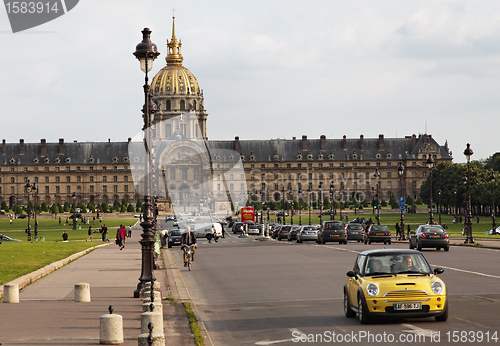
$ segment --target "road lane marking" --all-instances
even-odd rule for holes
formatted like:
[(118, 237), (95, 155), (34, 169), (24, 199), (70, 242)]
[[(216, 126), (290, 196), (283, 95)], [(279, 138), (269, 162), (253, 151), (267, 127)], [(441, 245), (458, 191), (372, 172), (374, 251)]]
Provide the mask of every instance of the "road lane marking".
[(435, 267), (440, 267), (442, 268), (456, 271), (461, 272), (478, 275), (493, 278), (500, 279), (500, 276), (483, 273), (461, 269), (444, 266), (431, 264)]
[(407, 323), (401, 324), (402, 327), (409, 328), (401, 331), (409, 333), (414, 333), (420, 335), (425, 335), (426, 337), (430, 337), (436, 334), (436, 332), (431, 330), (421, 328), (411, 324), (405, 324)]
[[(270, 345), (288, 342), (292, 342), (297, 339), (292, 338), (291, 339), (275, 340), (274, 341), (268, 340), (259, 341), (254, 344), (256, 345), (265, 346)], [(299, 330), (295, 328), (291, 328), (293, 329), (289, 329), (292, 333), (295, 332), (299, 333), (301, 335), (305, 334), (303, 333)]]

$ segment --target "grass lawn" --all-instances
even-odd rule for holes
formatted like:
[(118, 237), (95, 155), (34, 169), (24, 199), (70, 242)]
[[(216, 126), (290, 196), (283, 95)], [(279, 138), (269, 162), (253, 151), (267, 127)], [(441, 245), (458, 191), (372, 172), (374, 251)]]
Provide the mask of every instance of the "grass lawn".
[[(54, 219), (38, 219), (39, 223), (39, 238), (44, 237), (44, 241), (34, 241), (28, 242), (26, 232), (23, 230), (27, 228), (27, 219), (15, 219), (11, 226), (8, 219), (2, 218), (0, 221), (0, 234), (4, 234), (12, 238), (22, 240), (22, 242), (3, 242), (0, 246), (0, 286), (16, 278), (41, 268), (46, 265), (67, 257), (73, 254), (88, 248), (102, 243), (100, 233), (94, 234), (94, 241), (90, 242), (86, 242), (88, 235), (88, 227), (92, 226), (92, 231), (100, 229), (100, 224), (96, 220), (95, 226), (91, 220), (89, 225), (78, 223), (80, 227), (76, 230), (72, 230), (72, 225), (66, 225), (64, 218), (60, 226), (58, 220)], [(114, 239), (116, 231), (120, 224), (129, 225), (133, 225), (138, 219), (104, 219), (103, 222), (108, 226), (108, 238)], [(66, 230), (69, 236), (69, 242), (66, 243), (62, 242), (62, 233)], [(32, 231), (34, 227), (33, 220), (31, 220)]]

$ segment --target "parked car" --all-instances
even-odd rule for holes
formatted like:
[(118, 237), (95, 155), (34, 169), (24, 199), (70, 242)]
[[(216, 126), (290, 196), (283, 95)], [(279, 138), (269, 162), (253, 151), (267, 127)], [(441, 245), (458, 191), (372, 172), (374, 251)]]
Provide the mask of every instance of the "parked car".
[(191, 217), (188, 217), (186, 220), (186, 221), (189, 225), (190, 223), (192, 224), (196, 223), (195, 218)]
[(185, 230), (186, 229), (171, 229), (169, 233), (168, 244), (168, 248), (171, 248), (172, 246), (181, 245), (181, 237), (183, 232), (184, 234)]
[(386, 225), (377, 225), (373, 224), (369, 226), (369, 227), (366, 231), (364, 237), (364, 243), (366, 244), (370, 244), (373, 242), (382, 242), (385, 244), (391, 244), (391, 234), (388, 226)]
[(274, 239), (276, 239), (279, 231), (280, 231), (281, 227), (281, 225), (277, 224), (275, 225), (274, 225), (271, 233), (271, 237)]
[(283, 239), (288, 239), (288, 235), (292, 227), (291, 225), (282, 225), (278, 233), (277, 234), (276, 239), (279, 241)]
[(297, 243), (301, 243), (304, 241), (316, 241), (318, 238), (318, 230), (316, 226), (312, 225), (306, 225), (301, 227), (300, 231), (297, 232), (296, 241)]
[(344, 313), (346, 317), (351, 318), (357, 315), (360, 322), (366, 324), (373, 320), (380, 321), (382, 317), (403, 318), (426, 317), (434, 317), (436, 321), (446, 321), (448, 317), (448, 304), (446, 284), (437, 276), (445, 271), (439, 267), (432, 270), (422, 253), (415, 250), (395, 249), (371, 250), (359, 253), (354, 263), (354, 268), (346, 273), (347, 277), (343, 290), (344, 300)]
[(17, 215), (17, 219), (26, 219), (27, 217), (27, 215), (23, 214), (19, 214), (21, 215)]
[(248, 232), (249, 235), (260, 235), (262, 230), (262, 227), (260, 225), (252, 224), (254, 225), (249, 225)]
[(330, 220), (323, 222), (323, 224), (318, 231), (317, 242), (319, 244), (324, 244), (327, 242), (337, 242), (340, 244), (347, 244), (347, 232), (346, 227), (343, 221)]
[(82, 218), (82, 214), (80, 213), (76, 213), (72, 214), (70, 217), (69, 215), (69, 219), (80, 219)]
[(21, 240), (11, 238), (11, 237), (5, 235), (1, 235), (0, 233), (0, 243), (5, 242), (20, 242)]
[(442, 247), (445, 251), (449, 251), (449, 237), (443, 227), (439, 225), (419, 225), (415, 231), (411, 233), (409, 241), (409, 248), (412, 249), (417, 248), (419, 251), (423, 248), (435, 248), (439, 251)]
[(297, 232), (300, 230), (301, 226), (295, 225), (293, 225), (288, 234), (288, 241), (296, 240)]
[(346, 227), (347, 231), (347, 240), (355, 240), (359, 242), (361, 242), (364, 240), (364, 236), (365, 232), (362, 225), (363, 224), (351, 222), (353, 223), (348, 223)]
[(245, 224), (242, 222), (234, 222), (232, 228), (232, 230), (233, 234), (241, 232), (241, 226)]

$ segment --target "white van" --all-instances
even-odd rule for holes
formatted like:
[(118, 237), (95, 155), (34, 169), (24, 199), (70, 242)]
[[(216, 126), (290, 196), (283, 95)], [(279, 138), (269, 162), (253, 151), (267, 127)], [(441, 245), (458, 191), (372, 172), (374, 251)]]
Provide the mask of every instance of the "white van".
[(218, 237), (222, 237), (222, 227), (220, 223), (206, 223), (201, 227), (194, 230), (195, 234), (197, 238), (207, 238), (207, 235), (210, 234), (214, 235), (214, 233), (212, 230), (212, 226), (215, 230), (215, 235)]

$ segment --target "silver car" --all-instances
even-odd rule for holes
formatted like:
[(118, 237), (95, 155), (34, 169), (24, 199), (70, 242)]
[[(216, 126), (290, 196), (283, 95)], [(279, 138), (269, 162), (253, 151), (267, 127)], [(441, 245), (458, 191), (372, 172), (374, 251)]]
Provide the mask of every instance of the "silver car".
[(317, 241), (318, 237), (318, 230), (317, 226), (311, 225), (306, 225), (301, 227), (301, 228), (297, 233), (296, 237), (296, 241), (297, 243), (301, 243), (304, 241)]

